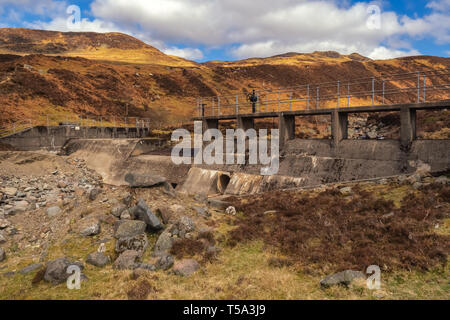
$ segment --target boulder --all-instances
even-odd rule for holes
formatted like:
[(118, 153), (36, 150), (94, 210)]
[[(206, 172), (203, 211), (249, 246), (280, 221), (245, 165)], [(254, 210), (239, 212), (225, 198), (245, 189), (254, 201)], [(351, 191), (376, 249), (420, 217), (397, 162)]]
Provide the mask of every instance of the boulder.
[(128, 209), (127, 208), (126, 205), (122, 204), (119, 204), (119, 205), (115, 207), (111, 210), (111, 214), (114, 215), (114, 216), (119, 218), (124, 211)]
[(165, 230), (167, 231), (162, 232), (157, 241), (154, 247), (154, 251), (153, 255), (156, 256), (161, 256), (167, 254), (171, 249), (173, 244), (173, 240), (172, 235), (169, 231)]
[(0, 248), (0, 262), (3, 262), (6, 258), (6, 254), (4, 249), (2, 248)]
[(435, 179), (435, 183), (446, 185), (446, 184), (450, 184), (450, 179), (445, 176), (439, 176), (439, 177)]
[(158, 208), (156, 212), (159, 214), (164, 224), (168, 224), (173, 214), (171, 210), (169, 208), (165, 207), (160, 207), (162, 208)]
[(158, 259), (158, 260), (155, 266), (157, 270), (161, 270), (165, 271), (169, 269), (173, 266), (174, 262), (174, 258), (170, 255), (167, 254), (163, 255)]
[(3, 232), (0, 231), (0, 244), (5, 243), (7, 241), (5, 235), (4, 236)]
[(147, 248), (148, 246), (148, 242), (147, 235), (144, 233), (131, 237), (128, 237), (120, 238), (116, 240), (115, 251), (119, 254), (128, 250), (131, 250), (139, 252), (140, 256), (142, 256)]
[(209, 198), (208, 203), (209, 206), (219, 210), (224, 210), (231, 205), (229, 203), (222, 200), (214, 199), (210, 199)]
[(64, 257), (65, 258), (59, 258), (55, 260), (48, 262), (46, 268), (44, 276), (44, 280), (53, 284), (57, 284), (65, 282), (70, 275), (67, 272), (67, 268), (72, 265), (76, 265), (82, 269), (84, 268), (82, 264), (78, 262), (71, 262), (68, 258)]
[(142, 234), (145, 232), (146, 226), (145, 222), (137, 220), (125, 220), (118, 222), (118, 226), (116, 230), (114, 235), (116, 239), (125, 238), (131, 238), (138, 235)]
[(18, 190), (16, 189), (18, 188), (10, 187), (6, 187), (2, 189), (2, 192), (7, 195), (7, 196), (12, 197), (16, 195)]
[(100, 233), (100, 221), (96, 218), (88, 217), (81, 220), (78, 226), (79, 233), (83, 236), (92, 236), (96, 235)]
[(42, 268), (43, 266), (43, 265), (39, 263), (37, 264), (32, 264), (18, 271), (20, 274), (24, 274), (22, 275), (28, 274), (34, 271)]
[(51, 218), (58, 216), (61, 212), (61, 209), (57, 206), (52, 206), (47, 209), (47, 215)]
[(344, 188), (340, 188), (339, 190), (342, 195), (350, 195), (352, 192), (352, 188), (350, 187), (342, 187)]
[(197, 271), (200, 267), (197, 261), (192, 259), (185, 259), (178, 261), (176, 261), (173, 267), (173, 272), (177, 275), (184, 276), (186, 277), (191, 275)]
[(27, 201), (23, 200), (20, 201), (16, 201), (14, 205), (13, 209), (10, 210), (14, 211), (14, 215), (15, 214), (19, 213), (24, 212), (29, 209), (29, 203)]
[(121, 198), (121, 202), (126, 206), (130, 206), (132, 201), (132, 197), (131, 193), (127, 192), (123, 194), (122, 194)]
[(124, 211), (123, 211), (120, 216), (120, 219), (123, 220), (131, 220), (132, 218), (132, 216), (130, 214), (128, 209)]
[(139, 252), (132, 250), (127, 250), (122, 253), (116, 260), (113, 265), (114, 270), (115, 269), (124, 270), (132, 270), (137, 268), (141, 265), (140, 264), (139, 260), (140, 256)]
[(107, 256), (102, 252), (94, 252), (90, 254), (89, 254), (86, 260), (86, 263), (99, 267), (103, 267), (110, 263), (110, 258)]
[(202, 216), (203, 217), (207, 218), (211, 216), (211, 214), (208, 210), (208, 209), (196, 206), (193, 206), (192, 209), (196, 211), (198, 215)]
[(88, 194), (89, 200), (94, 201), (101, 192), (101, 190), (97, 188), (91, 188), (88, 192)]
[(355, 279), (366, 279), (365, 274), (359, 271), (350, 270), (346, 270), (335, 274), (326, 276), (325, 278), (320, 281), (320, 284), (322, 288), (327, 288), (331, 286), (338, 285), (343, 285), (347, 286)]
[(195, 230), (195, 225), (194, 221), (190, 218), (186, 216), (181, 216), (176, 225), (181, 234), (185, 234), (191, 232)]
[(140, 188), (153, 187), (164, 183), (168, 180), (165, 178), (157, 175), (149, 174), (145, 174), (127, 173), (125, 176), (125, 181), (129, 183), (130, 187), (135, 188)]
[(0, 219), (0, 229), (4, 229), (10, 226), (11, 225), (9, 221), (5, 219)]
[(143, 199), (139, 199), (138, 204), (137, 206), (139, 210), (137, 210), (137, 216), (136, 218), (140, 220), (145, 222), (150, 229), (155, 230), (160, 230), (164, 227), (163, 226), (160, 220), (152, 212), (147, 205)]

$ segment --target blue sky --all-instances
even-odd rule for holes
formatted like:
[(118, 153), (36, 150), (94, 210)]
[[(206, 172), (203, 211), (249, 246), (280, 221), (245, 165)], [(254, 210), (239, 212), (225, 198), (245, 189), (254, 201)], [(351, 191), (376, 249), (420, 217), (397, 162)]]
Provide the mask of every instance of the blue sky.
[[(322, 0), (318, 1), (290, 0), (92, 0), (75, 1), (65, 0), (0, 0), (0, 27), (21, 27), (65, 31), (88, 31), (103, 32), (118, 31), (133, 35), (167, 53), (185, 57), (196, 61), (241, 59), (251, 57), (264, 57), (287, 52), (306, 52), (332, 50), (345, 54), (356, 52), (377, 59), (423, 54), (450, 57), (450, 0), (386, 1), (376, 1)], [(67, 13), (67, 8), (72, 5), (79, 6), (81, 15), (79, 23), (67, 23), (68, 18), (74, 11)]]

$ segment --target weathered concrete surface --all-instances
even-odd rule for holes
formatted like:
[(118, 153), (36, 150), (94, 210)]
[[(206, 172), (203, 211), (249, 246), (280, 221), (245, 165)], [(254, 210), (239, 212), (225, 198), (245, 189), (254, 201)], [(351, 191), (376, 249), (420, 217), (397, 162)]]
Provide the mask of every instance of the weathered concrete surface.
[(230, 176), (229, 172), (218, 171), (214, 170), (207, 170), (200, 168), (196, 167), (192, 167), (189, 171), (184, 182), (178, 186), (176, 190), (183, 193), (192, 194), (200, 193), (207, 194), (212, 194), (223, 193), (227, 187), (229, 179), (224, 183), (222, 176)]
[[(87, 166), (95, 170), (102, 176), (105, 183), (116, 185), (128, 185), (124, 178), (127, 173), (131, 172), (135, 174), (149, 174), (158, 175), (166, 178), (171, 183), (179, 184), (183, 181), (191, 165), (183, 165), (177, 166), (171, 160), (170, 156), (154, 155), (145, 155), (147, 147), (152, 150), (157, 148), (150, 141), (145, 141), (141, 144), (142, 139), (89, 139), (85, 140), (81, 139), (75, 139), (70, 141), (62, 148), (68, 155), (86, 160)], [(139, 148), (139, 152), (135, 151)]]
[(44, 149), (53, 150), (57, 150), (63, 146), (68, 140), (77, 138), (84, 139), (90, 139), (133, 138), (142, 138), (148, 136), (148, 128), (141, 128), (105, 127), (81, 127), (73, 125), (64, 125), (62, 126), (37, 126), (0, 138), (0, 142), (13, 146), (16, 150), (25, 151)]

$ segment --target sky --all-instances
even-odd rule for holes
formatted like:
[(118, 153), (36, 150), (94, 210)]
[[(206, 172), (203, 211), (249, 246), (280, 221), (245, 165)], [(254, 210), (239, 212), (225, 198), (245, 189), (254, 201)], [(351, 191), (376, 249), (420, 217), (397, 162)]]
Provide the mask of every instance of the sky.
[(201, 62), (211, 60), (233, 60), (254, 57), (266, 57), (289, 52), (305, 53), (330, 50), (345, 54), (356, 52), (373, 59), (388, 59), (402, 56), (421, 55), (450, 56), (450, 0), (402, 0), (392, 1), (310, 0), (107, 0), (0, 0), (0, 28), (11, 27), (66, 31), (123, 32), (138, 38), (166, 53)]

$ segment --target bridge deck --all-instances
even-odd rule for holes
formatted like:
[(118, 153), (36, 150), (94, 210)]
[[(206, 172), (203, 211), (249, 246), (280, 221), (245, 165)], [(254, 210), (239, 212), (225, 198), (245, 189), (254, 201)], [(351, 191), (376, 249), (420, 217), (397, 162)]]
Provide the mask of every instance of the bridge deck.
[(385, 105), (349, 107), (341, 108), (329, 108), (319, 109), (299, 110), (291, 111), (269, 112), (262, 112), (246, 114), (210, 115), (212, 116), (198, 117), (194, 117), (193, 120), (226, 120), (237, 119), (238, 117), (245, 118), (266, 118), (277, 117), (280, 115), (303, 116), (326, 115), (330, 115), (337, 111), (339, 113), (365, 113), (382, 112), (399, 111), (402, 109), (407, 108), (416, 110), (439, 109), (445, 109), (450, 108), (450, 100), (444, 100), (444, 101), (408, 104)]

